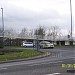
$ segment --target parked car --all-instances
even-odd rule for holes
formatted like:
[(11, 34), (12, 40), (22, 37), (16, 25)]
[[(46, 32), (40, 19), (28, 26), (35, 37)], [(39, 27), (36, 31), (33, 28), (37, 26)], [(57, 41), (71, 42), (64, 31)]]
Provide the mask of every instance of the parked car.
[(31, 42), (22, 42), (24, 43), (20, 46), (27, 47), (34, 47), (34, 44)]
[(54, 44), (47, 41), (41, 41), (39, 44), (40, 48), (54, 48)]

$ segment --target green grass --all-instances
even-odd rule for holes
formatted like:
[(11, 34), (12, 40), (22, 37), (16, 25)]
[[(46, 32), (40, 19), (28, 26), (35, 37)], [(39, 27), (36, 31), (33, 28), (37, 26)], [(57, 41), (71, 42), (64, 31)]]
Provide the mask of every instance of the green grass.
[[(43, 54), (41, 52), (33, 50), (29, 50), (23, 49), (24, 50), (21, 52), (14, 52), (3, 54), (5, 55), (0, 55), (0, 61), (4, 61), (17, 59), (27, 58), (37, 56)], [(18, 49), (22, 50), (21, 48)], [(14, 47), (13, 51), (15, 49)], [(19, 48), (15, 48), (17, 49)]]

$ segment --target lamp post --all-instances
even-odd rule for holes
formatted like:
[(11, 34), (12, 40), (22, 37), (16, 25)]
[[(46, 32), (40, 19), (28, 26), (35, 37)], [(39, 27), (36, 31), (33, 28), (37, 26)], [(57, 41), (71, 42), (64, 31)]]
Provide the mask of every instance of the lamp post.
[(70, 1), (70, 11), (71, 23), (71, 32), (70, 37), (71, 35), (70, 41), (70, 45), (73, 45), (73, 42), (72, 33), (73, 35), (72, 30), (72, 4), (71, 0)]
[(71, 41), (72, 39), (72, 4), (71, 0), (70, 1), (70, 9), (71, 21)]
[(4, 24), (3, 13), (3, 8), (1, 8), (2, 12), (2, 31), (3, 43), (3, 48), (4, 46)]

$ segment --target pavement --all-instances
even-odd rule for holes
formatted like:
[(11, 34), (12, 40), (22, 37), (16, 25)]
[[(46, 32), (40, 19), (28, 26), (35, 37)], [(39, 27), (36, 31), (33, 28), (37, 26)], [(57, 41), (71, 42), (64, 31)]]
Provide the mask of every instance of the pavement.
[(51, 53), (49, 52), (44, 52), (43, 54), (38, 56), (27, 58), (21, 59), (9, 60), (4, 61), (0, 61), (0, 64), (4, 63), (8, 63), (21, 61), (25, 61), (38, 59), (46, 57), (51, 55)]

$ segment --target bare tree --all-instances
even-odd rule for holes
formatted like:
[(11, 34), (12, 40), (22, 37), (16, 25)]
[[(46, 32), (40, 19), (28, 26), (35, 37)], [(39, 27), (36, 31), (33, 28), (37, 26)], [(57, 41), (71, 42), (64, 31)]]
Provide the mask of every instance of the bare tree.
[(34, 38), (34, 31), (35, 30), (31, 29), (27, 31), (29, 32), (28, 33), (29, 37)]
[(11, 28), (12, 29), (8, 29), (4, 30), (4, 35), (7, 36), (15, 36), (17, 34), (16, 31)]
[(55, 26), (53, 26), (49, 28), (48, 32), (47, 37), (54, 41), (55, 41), (56, 37), (58, 36), (60, 31), (59, 27)]
[(41, 37), (43, 39), (45, 35), (45, 28), (43, 26), (39, 26), (35, 31), (34, 35), (38, 35), (40, 39)]
[(23, 38), (27, 36), (27, 29), (25, 28), (23, 28), (18, 36), (23, 37)]

